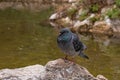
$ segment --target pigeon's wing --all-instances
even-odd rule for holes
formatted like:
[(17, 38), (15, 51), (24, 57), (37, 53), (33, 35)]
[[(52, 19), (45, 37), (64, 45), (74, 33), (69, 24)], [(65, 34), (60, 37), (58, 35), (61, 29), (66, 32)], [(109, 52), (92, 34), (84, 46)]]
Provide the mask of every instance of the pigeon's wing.
[(83, 51), (85, 48), (86, 50), (86, 46), (81, 42), (76, 34), (73, 34), (73, 39), (72, 40), (73, 46), (76, 52), (80, 51), (79, 52), (79, 56), (83, 57), (84, 58), (89, 59), (89, 57), (84, 54)]
[(77, 35), (73, 33), (72, 40), (73, 46), (76, 52), (81, 50), (82, 51), (87, 47), (80, 41), (78, 36)]

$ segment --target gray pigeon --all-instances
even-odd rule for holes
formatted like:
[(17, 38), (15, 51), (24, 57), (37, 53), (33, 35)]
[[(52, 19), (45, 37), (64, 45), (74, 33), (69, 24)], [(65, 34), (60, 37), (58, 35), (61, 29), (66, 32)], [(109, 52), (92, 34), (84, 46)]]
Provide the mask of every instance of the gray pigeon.
[(86, 48), (86, 47), (79, 39), (77, 35), (77, 34), (71, 32), (69, 28), (64, 28), (60, 30), (60, 33), (57, 39), (57, 42), (59, 47), (66, 55), (65, 59), (67, 59), (67, 56), (73, 56), (73, 57), (77, 55), (78, 55), (84, 58), (88, 59), (90, 58), (83, 53), (83, 52)]

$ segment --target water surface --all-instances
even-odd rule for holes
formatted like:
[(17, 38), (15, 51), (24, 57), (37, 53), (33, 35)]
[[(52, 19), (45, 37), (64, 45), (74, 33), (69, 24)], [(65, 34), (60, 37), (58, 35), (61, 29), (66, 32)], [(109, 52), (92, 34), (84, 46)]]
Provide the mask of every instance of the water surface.
[[(48, 61), (57, 59), (58, 58), (64, 57), (64, 55), (59, 49), (57, 46), (56, 41), (57, 33), (58, 33), (54, 28), (49, 25), (48, 19), (53, 10), (50, 9), (44, 10), (40, 12), (20, 11), (15, 10), (13, 9), (1, 10), (0, 13), (0, 69), (7, 68), (16, 68), (30, 65), (39, 64), (45, 65)], [(97, 35), (90, 34), (88, 35), (80, 35), (82, 41), (87, 45), (87, 49), (85, 52), (89, 57), (91, 59), (87, 60), (79, 57), (76, 57), (76, 62), (81, 65), (85, 67), (95, 76), (98, 74), (102, 74), (110, 80), (119, 80), (120, 78), (120, 38), (115, 36)]]

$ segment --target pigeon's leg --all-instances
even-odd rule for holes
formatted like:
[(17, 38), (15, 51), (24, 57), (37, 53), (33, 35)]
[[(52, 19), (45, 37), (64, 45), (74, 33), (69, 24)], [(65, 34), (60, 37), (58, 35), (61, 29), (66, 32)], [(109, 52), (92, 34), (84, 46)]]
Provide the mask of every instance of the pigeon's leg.
[(68, 55), (66, 55), (64, 59), (67, 60), (68, 60), (68, 57), (67, 59)]
[(63, 58), (66, 64), (69, 60), (68, 59), (68, 55), (64, 55), (66, 56)]
[(73, 57), (69, 60), (71, 64), (71, 65), (75, 65), (75, 61), (76, 62), (74, 57), (76, 56), (71, 56)]
[(63, 58), (61, 59), (68, 60), (68, 55), (64, 55), (66, 56)]

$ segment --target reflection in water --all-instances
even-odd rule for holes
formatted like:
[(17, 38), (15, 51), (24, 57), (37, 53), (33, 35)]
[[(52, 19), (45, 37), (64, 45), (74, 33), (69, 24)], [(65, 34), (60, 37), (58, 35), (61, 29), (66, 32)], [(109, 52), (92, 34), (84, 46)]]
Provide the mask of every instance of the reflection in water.
[[(4, 11), (0, 11), (0, 46), (0, 68), (14, 68), (19, 67), (36, 64), (46, 64), (46, 62), (59, 58), (64, 57), (64, 55), (59, 49), (57, 46), (56, 41), (57, 34), (58, 32), (49, 25), (47, 24), (45, 24), (46, 18), (48, 18), (51, 13), (49, 10), (45, 11), (41, 13), (22, 12), (14, 10), (8, 10)], [(120, 44), (119, 37), (115, 36), (116, 35), (110, 36), (105, 36), (97, 34), (93, 34), (95, 35), (89, 33), (89, 35), (87, 34), (82, 34), (80, 35), (81, 39), (87, 46), (87, 50), (85, 51), (86, 53), (90, 58), (89, 60), (86, 60), (77, 56), (76, 58), (76, 62), (81, 65), (87, 68), (93, 75), (102, 74), (110, 80), (116, 80), (120, 79), (120, 53)], [(47, 17), (44, 16), (48, 15), (47, 16)], [(19, 14), (19, 18), (18, 16)]]
[[(94, 52), (95, 51), (92, 51), (92, 50), (97, 49), (95, 53), (94, 54), (95, 55), (90, 58), (92, 58), (95, 57), (96, 54), (96, 58), (97, 59), (93, 59), (96, 60), (92, 62), (94, 63), (95, 61), (99, 64), (103, 63), (102, 64), (102, 65), (97, 66), (98, 68), (99, 66), (98, 71), (100, 67), (101, 68), (102, 66), (104, 69), (100, 69), (102, 71), (104, 72), (104, 70), (105, 69), (105, 71), (109, 71), (107, 73), (105, 72), (106, 75), (110, 75), (109, 78), (111, 80), (116, 80), (120, 79), (120, 77), (117, 75), (120, 75), (120, 53), (119, 55), (120, 51), (120, 35), (118, 34), (111, 35), (97, 34), (88, 33), (90, 34), (81, 33), (83, 34), (79, 36), (82, 36), (83, 41), (84, 41), (89, 44), (91, 45), (88, 45), (88, 49), (91, 47), (95, 47), (92, 49), (91, 48), (89, 53), (87, 50), (88, 54), (90, 54), (91, 53), (93, 55), (92, 53), (90, 52)], [(91, 43), (91, 39), (92, 41), (94, 43)], [(93, 46), (96, 44), (98, 46)], [(100, 63), (99, 61), (100, 59)]]
[(80, 33), (84, 36), (87, 36), (97, 42), (101, 43), (105, 46), (109, 46), (111, 43), (116, 44), (120, 44), (120, 34), (107, 35), (103, 34), (89, 33)]

